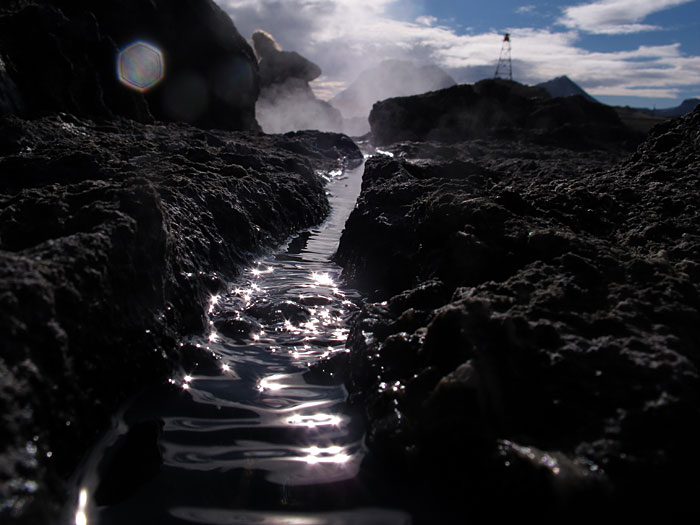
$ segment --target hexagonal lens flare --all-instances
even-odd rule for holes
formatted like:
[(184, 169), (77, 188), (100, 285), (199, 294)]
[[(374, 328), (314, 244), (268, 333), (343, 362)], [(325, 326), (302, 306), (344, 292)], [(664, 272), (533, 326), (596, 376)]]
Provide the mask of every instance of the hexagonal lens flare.
[(125, 48), (119, 53), (117, 63), (117, 71), (119, 79), (123, 84), (132, 89), (143, 92), (153, 87), (161, 81), (164, 75), (164, 62), (162, 52), (156, 47), (143, 41), (136, 41)]

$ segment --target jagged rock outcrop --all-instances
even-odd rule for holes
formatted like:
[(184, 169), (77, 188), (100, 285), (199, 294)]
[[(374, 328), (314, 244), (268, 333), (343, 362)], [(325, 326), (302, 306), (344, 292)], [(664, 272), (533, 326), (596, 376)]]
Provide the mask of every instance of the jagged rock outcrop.
[(633, 148), (643, 137), (625, 127), (613, 109), (587, 100), (582, 97), (551, 98), (544, 88), (527, 86), (501, 79), (487, 79), (472, 85), (461, 85), (422, 95), (388, 99), (375, 104), (369, 117), (372, 134), (372, 142), (376, 145), (385, 145), (401, 141), (428, 141), (457, 142), (470, 139), (488, 137), (509, 140), (524, 140), (532, 143), (558, 146), (576, 150), (596, 148), (605, 149)]
[(146, 385), (163, 380), (181, 360), (204, 362), (206, 355), (184, 355), (175, 345), (183, 331), (202, 328), (205, 305), (227, 278), (263, 248), (283, 240), (295, 230), (321, 221), (329, 208), (318, 170), (338, 169), (344, 158), (363, 158), (348, 137), (311, 132), (275, 136), (203, 130), (181, 124), (142, 125), (132, 121), (94, 121), (62, 114), (29, 121), (10, 116), (0, 117), (0, 520), (4, 523), (50, 523), (65, 495), (65, 484), (84, 451), (106, 425), (120, 403)]
[(262, 90), (256, 107), (258, 120), (266, 133), (280, 133), (297, 130), (314, 129), (325, 131), (342, 131), (342, 117), (339, 111), (326, 102), (316, 98), (309, 82), (321, 75), (320, 67), (295, 52), (283, 51), (271, 35), (260, 30), (254, 33), (252, 38), (256, 52), (260, 60), (259, 64)]
[(543, 510), (576, 519), (594, 515), (625, 516), (679, 515), (693, 508), (699, 482), (686, 474), (700, 467), (698, 419), (700, 415), (700, 218), (697, 188), (700, 183), (700, 112), (656, 127), (634, 155), (615, 166), (606, 153), (579, 152), (480, 140), (457, 144), (405, 143), (390, 146), (396, 158), (373, 158), (367, 162), (361, 197), (347, 224), (336, 256), (349, 278), (375, 296), (358, 317), (349, 340), (350, 353), (318, 367), (346, 372), (345, 381), (353, 403), (367, 413), (369, 446), (379, 462), (401, 479), (428, 479), (430, 484), (407, 484), (394, 488), (404, 501), (449, 513), (446, 521), (479, 516), (542, 516)]
[(283, 51), (276, 42), (272, 36), (265, 32), (259, 30), (254, 33), (252, 37), (256, 52), (259, 58), (259, 64), (261, 83), (262, 87), (283, 83), (291, 78), (297, 79), (306, 82), (312, 81), (321, 75), (322, 71), (319, 66), (295, 52)]
[[(186, 121), (201, 127), (237, 130), (259, 129), (255, 119), (255, 103), (259, 92), (257, 64), (253, 51), (236, 29), (229, 16), (211, 0), (156, 0), (145, 2), (138, 0), (93, 2), (88, 0), (18, 0), (0, 5), (0, 58), (5, 64), (6, 74), (18, 88), (22, 100), (21, 110), (10, 112), (27, 117), (59, 112), (104, 118), (127, 117), (141, 122), (166, 121)], [(165, 76), (154, 88), (144, 92), (132, 90), (120, 83), (117, 73), (118, 52), (138, 40), (147, 41), (162, 52)], [(0, 90), (5, 91), (4, 82), (0, 81)]]
[(20, 114), (24, 111), (18, 89), (12, 78), (8, 75), (5, 64), (1, 55), (0, 56), (0, 115), (11, 114)]

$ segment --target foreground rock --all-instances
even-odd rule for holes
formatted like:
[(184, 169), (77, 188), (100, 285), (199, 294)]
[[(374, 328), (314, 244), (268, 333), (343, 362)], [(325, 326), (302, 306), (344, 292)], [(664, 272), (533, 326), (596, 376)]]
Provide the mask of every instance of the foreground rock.
[(266, 133), (280, 133), (297, 130), (312, 129), (327, 131), (342, 131), (342, 117), (339, 111), (324, 101), (317, 99), (309, 83), (321, 75), (320, 67), (295, 52), (283, 51), (271, 35), (259, 29), (252, 37), (256, 53), (260, 60), (259, 64), (262, 90), (256, 107), (258, 120)]
[[(700, 484), (691, 473), (700, 468), (700, 377), (700, 235), (700, 198), (700, 110), (688, 117), (657, 127), (635, 154), (615, 166), (600, 152), (579, 152), (482, 141), (455, 144), (405, 143), (391, 146), (396, 158), (373, 158), (367, 162), (361, 197), (348, 222), (337, 255), (349, 278), (379, 301), (366, 304), (351, 333), (347, 363), (346, 384), (356, 405), (365, 411), (369, 425), (368, 444), (385, 470), (397, 472), (397, 498), (445, 511), (452, 520), (505, 514), (572, 517), (610, 511), (631, 517), (650, 512), (673, 513), (691, 509)], [(338, 361), (321, 364), (319, 368), (341, 371)]]
[(344, 158), (361, 159), (361, 154), (347, 137), (310, 132), (276, 136), (201, 130), (184, 125), (143, 125), (128, 121), (94, 121), (61, 115), (30, 121), (7, 116), (0, 120), (0, 415), (0, 522), (46, 523), (64, 497), (65, 483), (86, 447), (104, 427), (121, 402), (144, 386), (163, 379), (180, 360), (199, 361), (201, 356), (182, 355), (175, 348), (180, 333), (202, 328), (204, 308), (212, 294), (261, 248), (283, 241), (292, 231), (318, 223), (329, 210), (318, 170), (338, 169)]
[(494, 138), (561, 147), (574, 150), (604, 149), (608, 150), (633, 149), (643, 136), (625, 127), (613, 109), (580, 97), (552, 98), (544, 88), (528, 86), (500, 79), (487, 79), (472, 85), (461, 85), (417, 96), (388, 99), (375, 104), (369, 116), (373, 144), (380, 146), (402, 141), (437, 141), (449, 143), (478, 138)]
[[(257, 62), (251, 48), (237, 30), (228, 15), (212, 0), (155, 0), (147, 2), (134, 0), (4, 0), (0, 9), (0, 65), (0, 81), (0, 111), (26, 116), (34, 116), (57, 112), (104, 118), (122, 116), (146, 123), (154, 120), (188, 122), (202, 127), (235, 130), (257, 130), (255, 103), (259, 92)], [(136, 41), (146, 41), (161, 51), (163, 62), (161, 72), (166, 74), (157, 85), (144, 91), (131, 89), (120, 83), (117, 73), (117, 53)], [(147, 69), (142, 65), (131, 72), (137, 75)], [(2, 79), (5, 75), (12, 84)]]

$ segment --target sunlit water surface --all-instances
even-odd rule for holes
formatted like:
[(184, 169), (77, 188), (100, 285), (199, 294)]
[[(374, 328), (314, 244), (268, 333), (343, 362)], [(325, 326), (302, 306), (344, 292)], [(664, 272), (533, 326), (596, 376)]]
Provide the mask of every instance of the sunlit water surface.
[[(334, 353), (344, 351), (349, 319), (360, 301), (356, 292), (341, 285), (339, 267), (330, 262), (346, 219), (360, 191), (362, 168), (327, 174), (332, 213), (325, 223), (292, 239), (281, 251), (254, 264), (226, 292), (210, 299), (210, 332), (183, 340), (183, 352), (195, 345), (217, 356), (216, 369), (207, 375), (188, 375), (187, 370), (172, 378), (170, 387), (149, 392), (127, 407), (112, 431), (92, 453), (78, 482), (79, 491), (77, 507), (70, 520), (78, 524), (239, 524), (243, 523), (315, 525), (338, 524), (405, 524), (411, 521), (404, 512), (379, 508), (359, 476), (364, 452), (362, 423), (352, 417), (345, 404), (346, 392), (343, 386), (310, 384), (304, 378), (310, 364)], [(143, 422), (156, 422), (151, 445), (147, 434), (140, 452), (138, 442), (111, 463), (125, 462), (126, 468), (103, 466), (127, 433)], [(126, 487), (110, 487), (115, 496), (99, 499), (99, 483), (111, 483), (103, 478), (116, 471), (125, 477)]]

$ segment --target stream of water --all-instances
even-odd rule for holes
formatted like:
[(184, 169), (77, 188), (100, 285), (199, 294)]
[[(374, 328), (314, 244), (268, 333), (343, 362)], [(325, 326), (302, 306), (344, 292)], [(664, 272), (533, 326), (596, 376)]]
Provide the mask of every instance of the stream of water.
[(356, 169), (329, 173), (327, 189), (332, 207), (331, 216), (318, 228), (299, 234), (277, 253), (257, 262), (223, 293), (210, 299), (210, 332), (182, 340), (183, 347), (197, 346), (217, 355), (217, 367), (206, 375), (182, 374), (172, 378), (170, 386), (153, 390), (133, 402), (116, 421), (114, 429), (91, 454), (79, 482), (79, 496), (74, 518), (75, 525), (200, 524), (222, 525), (247, 523), (313, 525), (360, 524), (408, 524), (411, 517), (401, 511), (380, 507), (362, 480), (362, 461), (365, 455), (363, 425), (345, 406), (346, 391), (342, 385), (312, 384), (305, 379), (309, 366), (325, 356), (343, 351), (350, 317), (358, 307), (359, 295), (340, 283), (341, 269), (330, 261), (347, 218), (360, 192), (363, 166)]

